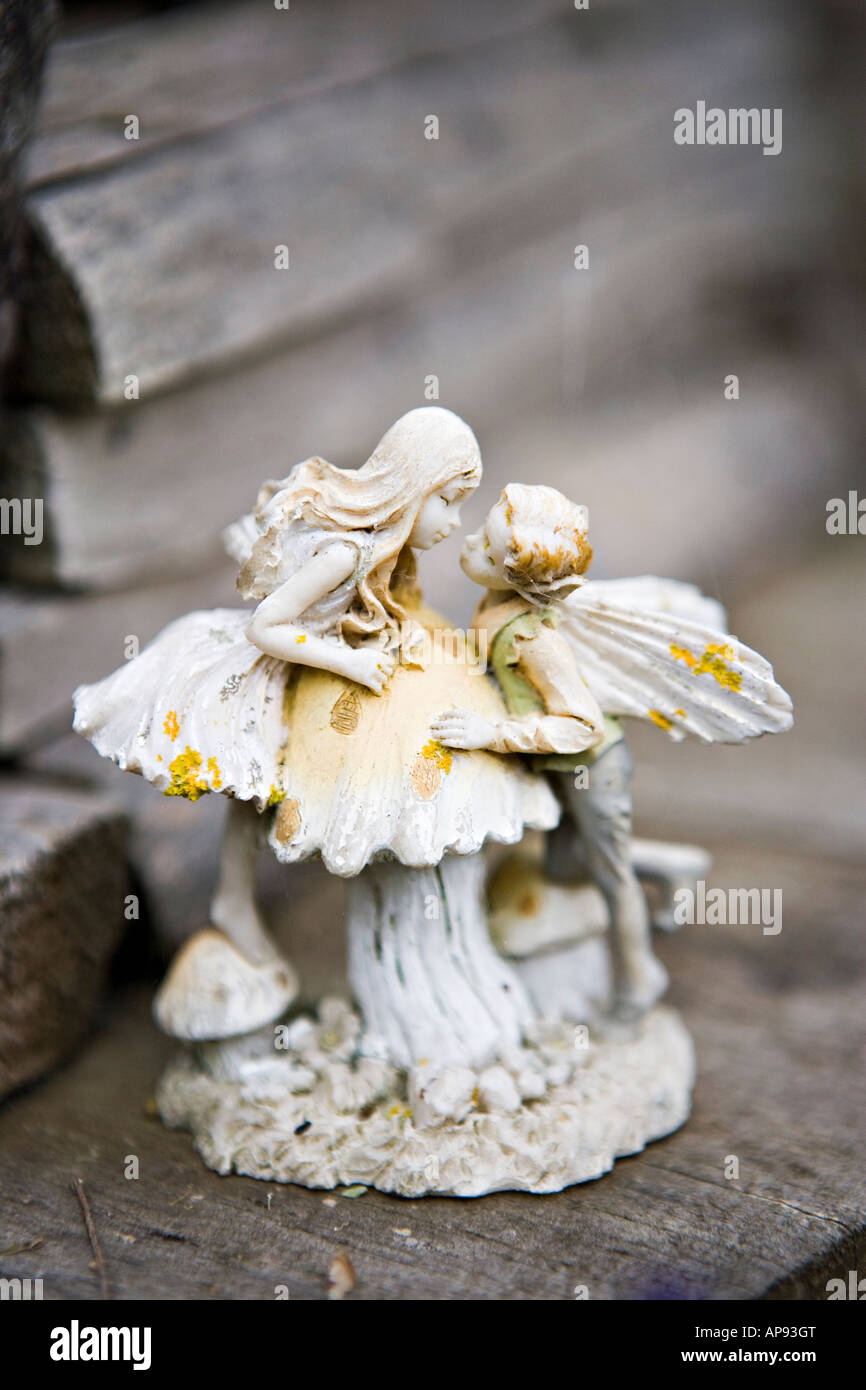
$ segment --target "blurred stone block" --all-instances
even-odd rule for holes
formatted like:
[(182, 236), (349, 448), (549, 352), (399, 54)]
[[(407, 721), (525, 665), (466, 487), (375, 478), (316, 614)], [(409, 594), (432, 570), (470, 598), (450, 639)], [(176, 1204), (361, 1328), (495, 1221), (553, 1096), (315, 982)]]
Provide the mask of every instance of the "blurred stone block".
[(38, 1077), (74, 1049), (89, 1030), (114, 951), (127, 924), (124, 914), (127, 891), (126, 819), (106, 799), (31, 779), (4, 778), (0, 783), (0, 1091), (0, 1096)]

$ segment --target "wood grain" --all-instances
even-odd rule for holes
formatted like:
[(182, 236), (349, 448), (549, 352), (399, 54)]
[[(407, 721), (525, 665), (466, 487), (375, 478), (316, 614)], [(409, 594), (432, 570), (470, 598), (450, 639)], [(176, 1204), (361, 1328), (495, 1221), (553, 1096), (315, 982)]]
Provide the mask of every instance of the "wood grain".
[(63, 788), (36, 779), (4, 776), (0, 784), (0, 1097), (41, 1075), (73, 1050), (88, 1033), (107, 978), (108, 964), (125, 927), (124, 896), (127, 891), (126, 822), (114, 802), (88, 791)]
[[(185, 7), (60, 40), (52, 49), (39, 123), (27, 155), (30, 186), (87, 173), (132, 159), (178, 140), (190, 139), (246, 119), (270, 107), (282, 106), (373, 77), (396, 66), (529, 30), (553, 14), (569, 11), (565, 0), (477, 0), (472, 6), (445, 0), (432, 10), (422, 7), (411, 11), (388, 0), (373, 0), (361, 9), (347, 0), (316, 4), (295, 0), (289, 11), (279, 12), (271, 5), (236, 0), (199, 7)], [(137, 112), (142, 124), (137, 143), (123, 137), (123, 116)]]
[[(147, 1097), (171, 1047), (149, 1023), (146, 998), (123, 1001), (88, 1053), (40, 1089), (11, 1102), (0, 1115), (0, 1183), (9, 1245), (42, 1239), (39, 1249), (3, 1257), (0, 1275), (44, 1278), (46, 1299), (99, 1297), (99, 1284), (68, 1178), (83, 1176), (115, 1298), (273, 1299), (276, 1285), (287, 1284), (293, 1299), (326, 1298), (330, 1264), (339, 1248), (347, 1249), (358, 1278), (350, 1299), (572, 1299), (576, 1284), (587, 1284), (591, 1299), (826, 1297), (826, 1280), (863, 1265), (866, 1185), (860, 1160), (864, 1139), (863, 1013), (862, 869), (851, 864), (740, 844), (717, 849), (716, 882), (781, 884), (786, 892), (784, 931), (774, 938), (748, 927), (693, 927), (661, 944), (674, 981), (673, 998), (696, 1037), (700, 1070), (694, 1115), (685, 1130), (618, 1165), (608, 1177), (549, 1198), (502, 1194), (483, 1199), (406, 1201), (370, 1192), (354, 1201), (236, 1178), (220, 1178), (203, 1168), (185, 1135), (168, 1133), (146, 1110)], [(725, 1180), (723, 1163), (730, 1154), (740, 1159), (740, 1179)], [(139, 1155), (140, 1180), (123, 1178), (124, 1158)]]
[[(449, 55), (256, 115), (113, 165), (93, 177), (66, 179), (35, 189), (29, 202), (31, 273), (15, 383), (22, 395), (74, 405), (122, 403), (126, 378), (135, 375), (144, 397), (386, 304), (422, 287), (437, 291), (458, 269), (566, 222), (569, 271), (580, 214), (595, 210), (590, 228), (600, 249), (616, 245), (617, 218), (638, 230), (646, 219), (655, 245), (652, 274), (633, 247), (635, 279), (622, 281), (626, 305), (634, 306), (633, 286), (671, 283), (654, 261), (667, 240), (675, 265), (683, 259), (680, 221), (690, 257), (700, 257), (720, 207), (726, 210), (709, 251), (748, 258), (753, 238), (760, 261), (787, 236), (806, 255), (822, 219), (821, 168), (809, 122), (790, 161), (761, 159), (758, 150), (715, 149), (712, 170), (673, 144), (670, 92), (680, 84), (684, 98), (712, 82), (719, 101), (739, 104), (760, 84), (780, 102), (807, 60), (795, 29), (782, 36), (758, 16), (747, 32), (715, 31), (681, 49), (675, 36), (648, 66), (644, 48), (621, 45), (614, 62), (584, 49), (573, 23), (551, 22), (531, 32)], [(686, 208), (669, 207), (666, 218), (641, 205), (660, 191), (686, 190)], [(424, 120), (430, 112), (440, 119), (440, 139), (424, 139)], [(274, 269), (274, 247), (289, 246), (290, 269)], [(703, 177), (703, 212), (689, 201), (691, 186)]]

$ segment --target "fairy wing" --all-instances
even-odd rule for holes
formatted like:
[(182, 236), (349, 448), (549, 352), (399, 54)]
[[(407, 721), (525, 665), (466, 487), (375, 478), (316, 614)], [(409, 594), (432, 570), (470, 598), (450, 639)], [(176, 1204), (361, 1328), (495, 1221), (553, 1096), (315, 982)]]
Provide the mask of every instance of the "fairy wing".
[(562, 603), (560, 631), (568, 640), (588, 686), (605, 714), (638, 718), (655, 723), (677, 741), (689, 734), (705, 742), (738, 743), (761, 734), (782, 732), (791, 727), (793, 719), (791, 698), (774, 679), (772, 667), (763, 657), (720, 628), (688, 614), (718, 610), (713, 600), (702, 600), (713, 607), (702, 609), (693, 596), (679, 605), (672, 590), (667, 611), (622, 602), (626, 597), (634, 598), (633, 580), (588, 582)]
[(720, 632), (726, 632), (728, 623), (726, 611), (719, 601), (705, 595), (696, 584), (650, 575), (644, 575), (601, 581), (593, 581), (588, 585), (594, 596), (617, 606), (670, 614), (701, 623)]
[(253, 547), (263, 532), (261, 517), (261, 511), (274, 496), (285, 486), (287, 479), (273, 480), (263, 482), (258, 494), (255, 509), (224, 528), (222, 532), (222, 539), (224, 547), (229, 556), (242, 568), (250, 559)]

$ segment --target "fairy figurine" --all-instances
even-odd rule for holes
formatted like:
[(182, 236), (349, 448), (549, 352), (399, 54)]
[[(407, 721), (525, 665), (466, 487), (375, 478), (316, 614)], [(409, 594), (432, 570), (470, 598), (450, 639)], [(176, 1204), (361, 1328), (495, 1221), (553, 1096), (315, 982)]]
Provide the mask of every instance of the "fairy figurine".
[[(703, 741), (736, 743), (764, 733), (781, 732), (792, 726), (792, 703), (764, 659), (723, 630), (724, 611), (692, 586), (651, 577), (601, 582), (584, 580), (592, 557), (586, 510), (548, 486), (507, 485), (479, 532), (466, 538), (460, 558), (465, 573), (487, 591), (472, 621), (487, 637), (491, 671), (507, 705), (507, 717), (495, 723), (459, 707), (440, 712), (432, 731), (445, 747), (529, 754), (532, 767), (547, 774), (565, 811), (560, 830), (579, 839), (579, 853), (607, 906), (612, 962), (612, 1013), (625, 1019), (641, 1015), (659, 999), (668, 984), (665, 970), (652, 951), (648, 906), (632, 860), (631, 757), (620, 720), (626, 716), (651, 722), (677, 741), (689, 734)], [(574, 720), (585, 720), (597, 733), (585, 750), (575, 753), (569, 730)]]
[[(345, 471), (315, 457), (261, 488), (255, 508), (225, 533), (242, 597), (256, 606), (188, 613), (110, 677), (75, 692), (75, 728), (122, 768), (142, 775), (168, 796), (224, 795), (228, 801), (220, 873), (207, 928), (194, 934), (176, 956), (154, 1004), (159, 1025), (184, 1044), (156, 1087), (157, 1107), (167, 1125), (189, 1128), (205, 1161), (217, 1170), (323, 1187), (360, 1182), (410, 1196), (439, 1192), (468, 1196), (507, 1188), (544, 1192), (601, 1175), (619, 1156), (674, 1130), (688, 1117), (695, 1057), (687, 1031), (672, 1009), (654, 1007), (667, 979), (652, 950), (646, 903), (631, 858), (630, 762), (619, 719), (649, 719), (672, 735), (733, 742), (790, 726), (791, 704), (762, 658), (725, 633), (720, 608), (688, 586), (650, 578), (592, 583), (584, 578), (591, 557), (587, 513), (551, 488), (510, 485), (461, 554), (464, 571), (487, 591), (470, 628), (463, 633), (425, 604), (416, 580), (414, 554), (445, 539), (482, 474), (478, 446), (468, 425), (447, 410), (413, 409), (394, 424), (365, 463)], [(490, 937), (484, 845), (519, 843), (528, 829), (554, 834), (562, 818), (566, 843), (579, 842), (606, 904), (613, 961), (612, 1011), (629, 1022), (578, 1046), (569, 1014), (553, 1012)], [(344, 928), (352, 999), (320, 999), (313, 1016), (288, 1012), (299, 983), (265, 931), (252, 891), (254, 858), (263, 841), (287, 867), (318, 855), (327, 871), (348, 880)]]
[[(74, 727), (123, 769), (140, 774), (166, 795), (195, 799), (214, 791), (229, 799), (218, 881), (209, 920), (253, 964), (273, 963), (276, 953), (257, 909), (253, 888), (255, 855), (265, 831), (278, 858), (289, 864), (319, 853), (328, 871), (350, 877), (376, 856), (392, 856), (409, 865), (436, 865), (445, 852), (476, 852), (489, 834), (513, 844), (528, 824), (550, 828), (558, 810), (540, 781), (487, 754), (458, 758), (432, 741), (429, 725), (447, 690), (459, 689), (461, 702), (488, 715), (498, 713), (497, 697), (472, 663), (455, 661), (446, 669), (425, 655), (424, 635), (446, 621), (424, 609), (414, 577), (413, 551), (430, 549), (459, 524), (460, 506), (482, 477), (478, 444), (466, 423), (445, 408), (413, 409), (393, 425), (361, 468), (344, 470), (316, 457), (296, 465), (284, 479), (263, 484), (254, 511), (227, 529), (226, 548), (239, 565), (239, 593), (257, 607), (192, 612), (168, 625), (139, 655), (99, 682), (76, 690)], [(298, 986), (290, 972), (287, 1000)]]

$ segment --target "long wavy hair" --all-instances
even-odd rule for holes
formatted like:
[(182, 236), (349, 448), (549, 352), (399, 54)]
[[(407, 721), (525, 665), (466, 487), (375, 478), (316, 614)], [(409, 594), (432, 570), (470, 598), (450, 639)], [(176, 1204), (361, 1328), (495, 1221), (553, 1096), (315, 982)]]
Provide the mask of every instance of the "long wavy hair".
[(285, 479), (268, 481), (261, 487), (254, 512), (228, 528), (224, 538), (230, 554), (241, 564), (237, 586), (244, 598), (262, 599), (275, 590), (296, 569), (291, 556), (291, 533), (302, 526), (323, 530), (358, 547), (359, 556), (355, 595), (339, 626), (342, 637), (361, 637), (398, 628), (408, 614), (397, 596), (415, 568), (407, 542), (427, 498), (457, 481), (468, 490), (477, 486), (481, 477), (481, 455), (473, 432), (458, 415), (437, 406), (409, 411), (389, 429), (365, 463), (357, 469), (341, 469), (316, 456), (296, 465)]

